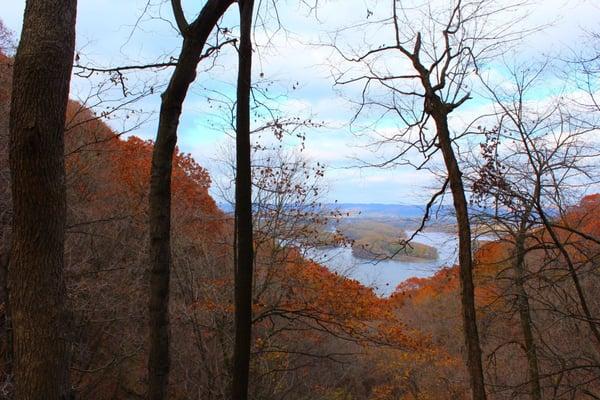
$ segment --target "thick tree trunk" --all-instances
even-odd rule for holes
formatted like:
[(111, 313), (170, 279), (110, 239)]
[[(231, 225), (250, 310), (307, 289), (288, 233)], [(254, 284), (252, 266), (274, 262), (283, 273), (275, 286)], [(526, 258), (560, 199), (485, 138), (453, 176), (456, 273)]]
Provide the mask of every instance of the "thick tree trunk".
[(14, 354), (15, 399), (68, 399), (70, 390), (68, 345), (66, 336), (67, 324), (65, 312), (64, 251), (66, 203), (64, 152), (64, 129), (75, 41), (76, 0), (28, 0), (26, 4), (22, 34), (14, 64), (10, 124), (10, 159), (13, 207), (12, 241), (8, 278), (9, 301), (14, 336)]
[(468, 205), (464, 189), (461, 172), (457, 162), (451, 142), (447, 119), (448, 113), (446, 106), (439, 98), (434, 98), (432, 106), (432, 116), (436, 125), (438, 141), (442, 152), (449, 179), (457, 221), (459, 241), (459, 276), (461, 287), (461, 298), (463, 325), (467, 355), (467, 363), (473, 400), (486, 400), (482, 362), (482, 357), (476, 318), (475, 298), (474, 289), (470, 223), (468, 212)]
[(182, 33), (184, 40), (178, 61), (168, 86), (162, 96), (158, 130), (152, 158), (149, 202), (150, 218), (150, 244), (151, 266), (149, 311), (150, 317), (150, 351), (148, 363), (149, 399), (166, 399), (170, 359), (169, 354), (169, 295), (171, 256), (171, 185), (172, 161), (176, 144), (178, 125), (183, 103), (190, 85), (195, 79), (197, 66), (201, 58), (201, 52), (211, 31), (233, 0), (209, 0), (195, 21)]
[(239, 0), (240, 16), (239, 68), (237, 87), (236, 142), (236, 179), (235, 230), (236, 234), (235, 281), (235, 339), (232, 388), (232, 400), (246, 400), (248, 396), (249, 366), (250, 362), (251, 340), (253, 257), (252, 194), (250, 124), (250, 101), (251, 79), (252, 53), (251, 32), (253, 13), (253, 0)]

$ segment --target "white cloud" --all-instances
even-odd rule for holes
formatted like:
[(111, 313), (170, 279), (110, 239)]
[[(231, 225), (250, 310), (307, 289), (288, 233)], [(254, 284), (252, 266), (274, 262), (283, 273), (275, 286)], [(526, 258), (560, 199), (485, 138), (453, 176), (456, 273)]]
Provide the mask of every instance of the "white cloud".
[[(266, 31), (257, 30), (256, 39), (260, 46), (270, 40), (270, 47), (259, 47), (254, 63), (255, 77), (263, 72), (264, 78), (275, 81), (269, 92), (278, 96), (277, 104), (282, 113), (326, 122), (327, 128), (307, 131), (305, 154), (313, 160), (326, 163), (332, 168), (327, 175), (331, 183), (331, 198), (346, 202), (418, 202), (429, 193), (427, 188), (435, 186), (431, 173), (404, 167), (394, 170), (346, 169), (359, 161), (376, 162), (393, 156), (399, 149), (395, 146), (382, 147), (374, 152), (366, 146), (372, 138), (389, 137), (398, 131), (397, 122), (389, 118), (382, 121), (370, 135), (357, 135), (347, 125), (357, 108), (347, 99), (358, 99), (360, 87), (332, 87), (331, 68), (336, 66), (342, 71), (346, 68), (328, 47), (315, 46), (336, 35), (343, 47), (361, 48), (367, 43), (386, 42), (390, 32), (376, 26), (350, 31), (335, 31), (358, 22), (367, 22), (367, 12), (373, 12), (368, 22), (387, 17), (390, 0), (349, 0), (344, 1), (321, 1), (317, 17), (295, 2), (278, 2), (280, 17), (285, 29), (272, 36), (275, 25), (271, 24)], [(167, 21), (146, 17), (140, 20), (138, 29), (132, 30), (147, 0), (84, 0), (79, 2), (77, 31), (78, 47), (83, 60), (104, 66), (153, 61), (176, 54), (181, 41)], [(536, 26), (552, 22), (551, 26), (526, 38), (513, 58), (529, 61), (544, 53), (564, 52), (579, 45), (583, 29), (597, 29), (598, 2), (591, 0), (548, 0), (533, 3), (525, 26)], [(200, 74), (185, 104), (180, 133), (180, 147), (208, 165), (224, 135), (210, 126), (218, 114), (206, 100), (206, 88), (221, 91), (233, 98), (236, 68), (235, 51), (226, 48), (211, 72)], [(479, 98), (467, 103), (453, 114), (453, 126), (464, 126), (491, 107)], [(9, 28), (19, 32), (25, 1), (8, 1), (3, 6), (0, 16)], [(379, 60), (378, 68), (399, 71), (407, 69), (406, 62), (387, 56)], [(157, 122), (156, 117), (136, 133), (146, 137), (153, 137)], [(158, 111), (159, 93), (140, 104), (148, 111)], [(199, 9), (198, 1), (187, 0), (183, 4), (191, 19)], [(229, 12), (224, 24), (235, 29), (237, 13), (235, 4)], [(502, 71), (494, 67), (489, 72), (507, 89)], [(74, 90), (84, 94), (89, 85), (75, 81)], [(168, 21), (172, 17), (166, 1), (160, 13)], [(366, 119), (375, 119), (381, 115), (365, 114)], [(168, 78), (168, 72), (158, 77), (164, 83)], [(418, 161), (418, 155), (410, 154), (412, 161)], [(159, 16), (159, 9), (153, 9), (153, 16)]]

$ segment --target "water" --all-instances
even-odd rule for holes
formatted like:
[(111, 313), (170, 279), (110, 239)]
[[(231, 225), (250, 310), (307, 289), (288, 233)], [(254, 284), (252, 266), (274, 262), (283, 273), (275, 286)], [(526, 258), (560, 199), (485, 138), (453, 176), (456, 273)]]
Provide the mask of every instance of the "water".
[(385, 297), (391, 295), (399, 283), (411, 277), (427, 277), (431, 276), (442, 267), (452, 265), (457, 261), (458, 241), (455, 234), (440, 232), (426, 232), (416, 236), (415, 241), (436, 247), (438, 251), (438, 259), (434, 260), (412, 261), (400, 261), (394, 260), (374, 261), (356, 258), (352, 254), (351, 247), (319, 249), (311, 251), (310, 257), (316, 262), (326, 266), (331, 270), (339, 274), (358, 281), (362, 284), (373, 289), (377, 295)]

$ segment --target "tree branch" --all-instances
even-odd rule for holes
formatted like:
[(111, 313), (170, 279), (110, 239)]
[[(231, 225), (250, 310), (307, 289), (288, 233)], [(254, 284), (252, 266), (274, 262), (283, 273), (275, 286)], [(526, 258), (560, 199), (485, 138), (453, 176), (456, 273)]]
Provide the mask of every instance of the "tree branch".
[(182, 8), (181, 4), (181, 0), (171, 0), (171, 4), (172, 6), (173, 12), (178, 28), (183, 36), (185, 37), (187, 33), (189, 26)]

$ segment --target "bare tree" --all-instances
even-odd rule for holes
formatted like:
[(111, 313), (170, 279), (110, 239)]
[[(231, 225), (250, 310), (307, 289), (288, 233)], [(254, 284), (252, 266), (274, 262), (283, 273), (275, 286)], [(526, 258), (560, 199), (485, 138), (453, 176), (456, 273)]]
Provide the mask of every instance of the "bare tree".
[[(437, 7), (431, 4), (422, 6), (391, 1), (391, 14), (366, 23), (362, 26), (388, 29), (381, 40), (361, 52), (335, 47), (344, 60), (358, 65), (360, 69), (339, 70), (335, 80), (337, 85), (358, 85), (361, 94), (357, 103), (359, 108), (355, 120), (372, 109), (384, 113), (380, 119), (398, 119), (398, 132), (383, 137), (378, 144), (393, 143), (402, 149), (375, 166), (412, 165), (419, 169), (428, 168), (429, 161), (440, 151), (444, 163), (446, 174), (443, 187), (433, 198), (432, 202), (442, 195), (448, 185), (452, 195), (458, 226), (462, 316), (470, 382), (474, 399), (486, 399), (474, 297), (473, 266), (468, 205), (460, 167), (455, 152), (459, 135), (454, 135), (449, 122), (450, 114), (470, 99), (469, 78), (477, 70), (477, 66), (495, 53), (500, 46), (505, 46), (519, 36), (494, 19), (511, 8), (518, 6), (518, 2), (508, 5), (492, 1), (467, 1), (457, 0), (449, 7)], [(414, 153), (420, 154), (422, 159), (415, 161)]]
[(166, 397), (169, 369), (169, 318), (168, 314), (171, 253), (170, 243), (171, 233), (171, 186), (172, 160), (177, 138), (177, 130), (183, 103), (190, 85), (196, 77), (196, 69), (201, 57), (203, 48), (210, 33), (232, 2), (232, 0), (211, 0), (207, 2), (198, 16), (191, 24), (187, 22), (179, 0), (171, 1), (177, 25), (183, 38), (183, 43), (178, 61), (168, 86), (162, 96), (159, 125), (152, 160), (149, 203), (150, 207), (150, 246), (151, 268), (151, 291), (149, 308), (150, 314), (150, 354), (148, 363), (149, 383), (149, 399), (162, 399)]
[(233, 362), (232, 400), (246, 400), (248, 396), (248, 389), (251, 345), (252, 317), (252, 286), (254, 259), (254, 251), (252, 215), (252, 182), (250, 124), (250, 98), (252, 83), (252, 31), (254, 8), (254, 0), (239, 0), (240, 18), (240, 37), (238, 63), (236, 128), (235, 227), (235, 255), (234, 259), (235, 287), (235, 338)]
[(23, 29), (14, 64), (10, 118), (10, 159), (13, 208), (12, 241), (8, 274), (9, 299), (14, 341), (15, 397), (21, 399), (65, 399), (70, 397), (68, 339), (66, 335), (68, 324), (65, 312), (64, 250), (66, 215), (66, 198), (64, 152), (64, 128), (75, 42), (76, 0), (59, 1), (51, 0), (31, 0), (26, 2)]
[(7, 28), (0, 19), (0, 53), (5, 55), (10, 54), (14, 51), (15, 47), (14, 37), (13, 33)]
[[(548, 64), (544, 63), (538, 68), (532, 68), (530, 64), (521, 68), (510, 67), (510, 89), (505, 89), (507, 81), (497, 85), (484, 81), (484, 85), (491, 95), (495, 111), (487, 119), (495, 127), (485, 132), (486, 142), (481, 145), (482, 156), (475, 164), (475, 175), (467, 167), (466, 178), (471, 185), (475, 201), (480, 208), (475, 218), (511, 249), (506, 260), (497, 260), (508, 264), (508, 272), (500, 268), (499, 279), (507, 272), (512, 275), (508, 295), (514, 298), (523, 337), (523, 348), (527, 361), (528, 375), (526, 381), (530, 398), (537, 400), (544, 398), (542, 379), (544, 375), (539, 362), (539, 347), (548, 341), (536, 337), (532, 303), (540, 303), (540, 298), (531, 298), (532, 289), (529, 282), (535, 279), (550, 282), (551, 278), (543, 276), (543, 268), (531, 266), (532, 253), (542, 251), (546, 260), (562, 259), (566, 265), (583, 315), (577, 318), (587, 321), (594, 340), (598, 341), (598, 329), (580, 281), (573, 257), (567, 249), (572, 240), (561, 231), (560, 222), (568, 211), (570, 199), (579, 198), (587, 186), (598, 183), (598, 172), (594, 161), (600, 154), (591, 141), (592, 119), (584, 118), (578, 103), (559, 91), (555, 96), (543, 101), (533, 99), (532, 94), (547, 77)], [(578, 228), (571, 227), (571, 234), (590, 238)], [(465, 165), (473, 165), (473, 160), (466, 160)]]

